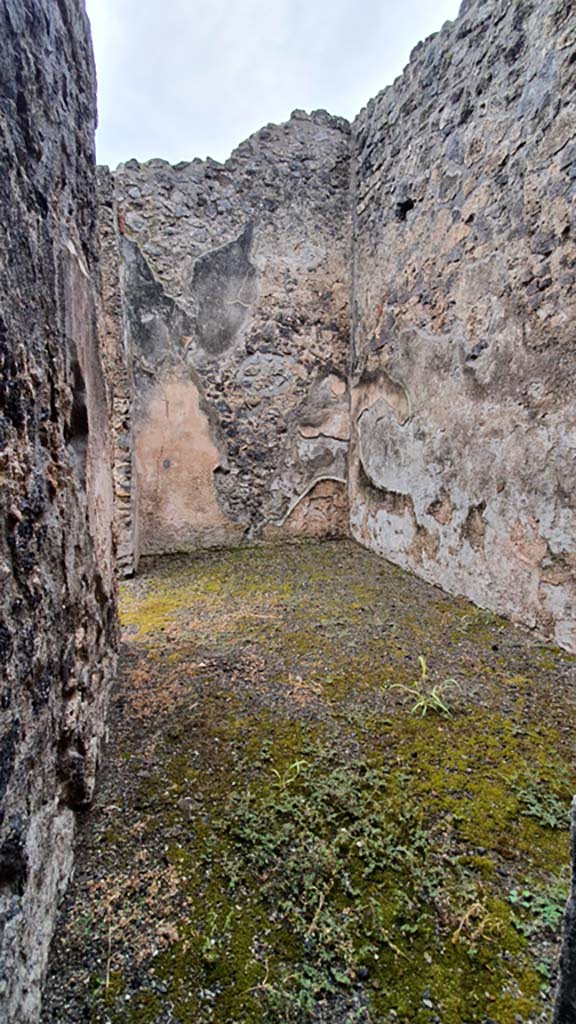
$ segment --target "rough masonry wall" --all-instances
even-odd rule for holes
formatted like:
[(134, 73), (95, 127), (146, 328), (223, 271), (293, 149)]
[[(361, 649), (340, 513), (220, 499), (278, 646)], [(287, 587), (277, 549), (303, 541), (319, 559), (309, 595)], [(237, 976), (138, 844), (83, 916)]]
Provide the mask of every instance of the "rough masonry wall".
[(121, 244), (120, 306), (124, 308), (126, 344), (133, 361), (134, 389), (133, 425), (135, 461), (132, 484), (141, 552), (146, 554), (287, 533), (336, 534), (347, 531), (347, 492), (350, 221), (349, 194), (349, 124), (324, 112), (294, 113), (288, 123), (263, 129), (240, 146), (225, 164), (196, 160), (173, 167), (161, 160), (121, 165), (114, 176)]
[(90, 801), (105, 715), (107, 688), (114, 662), (115, 610), (111, 540), (112, 499), (106, 401), (98, 347), (97, 259), (95, 250), (94, 77), (86, 16), (80, 0), (0, 0), (0, 581), (0, 1019), (7, 1024), (27, 1024), (38, 1018), (39, 990), (59, 894), (66, 883), (71, 866), (75, 810)]
[(116, 568), (120, 575), (130, 575), (138, 568), (139, 540), (138, 526), (139, 522), (138, 494), (134, 461), (134, 408), (135, 402), (132, 357), (128, 336), (123, 288), (118, 216), (112, 175), (107, 167), (101, 165), (97, 170), (98, 217), (98, 240), (101, 270), (103, 325), (101, 344), (108, 394), (112, 443), (112, 460), (114, 491), (116, 550)]
[(460, 18), (416, 49), (403, 76), (368, 105), (354, 124), (355, 172), (354, 315), (352, 383), (351, 520), (353, 536), (384, 555), (445, 588), (532, 625), (570, 650), (576, 650), (576, 220), (574, 200), (576, 188), (576, 8), (571, 0), (474, 0), (464, 3)]

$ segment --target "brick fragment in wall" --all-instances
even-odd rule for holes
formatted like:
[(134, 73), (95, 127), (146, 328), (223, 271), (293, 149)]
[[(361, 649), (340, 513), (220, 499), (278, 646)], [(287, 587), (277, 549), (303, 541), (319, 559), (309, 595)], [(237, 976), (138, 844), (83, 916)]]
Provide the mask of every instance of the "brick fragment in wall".
[(71, 869), (75, 813), (91, 800), (104, 725), (108, 690), (115, 663), (116, 626), (111, 523), (113, 507), (107, 401), (99, 350), (99, 327), (102, 321), (96, 239), (94, 158), (95, 90), (88, 26), (83, 6), (73, 0), (0, 1), (0, 320), (0, 754), (0, 1019), (7, 1024), (33, 1024), (38, 1018), (41, 983), (57, 907)]

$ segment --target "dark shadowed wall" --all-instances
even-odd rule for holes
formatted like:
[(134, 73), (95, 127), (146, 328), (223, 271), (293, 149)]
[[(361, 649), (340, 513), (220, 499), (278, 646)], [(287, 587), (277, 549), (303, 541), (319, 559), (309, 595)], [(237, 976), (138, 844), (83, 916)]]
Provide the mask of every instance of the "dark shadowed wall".
[(71, 867), (75, 811), (89, 803), (104, 725), (108, 685), (113, 667), (116, 632), (111, 522), (112, 499), (106, 394), (99, 354), (98, 268), (95, 247), (94, 76), (87, 22), (81, 0), (0, 0), (0, 791), (0, 1019), (7, 1024), (26, 1024), (37, 1018), (40, 984), (58, 901)]

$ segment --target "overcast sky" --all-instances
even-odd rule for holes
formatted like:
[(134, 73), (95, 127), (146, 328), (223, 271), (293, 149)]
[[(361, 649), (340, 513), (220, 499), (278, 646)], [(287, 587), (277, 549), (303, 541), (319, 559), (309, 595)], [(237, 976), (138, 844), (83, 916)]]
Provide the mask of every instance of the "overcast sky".
[(98, 75), (100, 125), (97, 136), (98, 161), (114, 166), (134, 156), (141, 160), (160, 156), (174, 163), (198, 156), (225, 160), (236, 145), (266, 123), (286, 121), (293, 109), (325, 109), (352, 119), (367, 101), (401, 72), (414, 45), (456, 16), (460, 0), (86, 0), (92, 26)]

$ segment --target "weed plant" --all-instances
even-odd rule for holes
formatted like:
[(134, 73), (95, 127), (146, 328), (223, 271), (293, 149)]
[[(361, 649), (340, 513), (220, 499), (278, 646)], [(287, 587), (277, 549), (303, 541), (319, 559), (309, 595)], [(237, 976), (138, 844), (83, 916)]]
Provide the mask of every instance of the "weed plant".
[(426, 660), (421, 654), (418, 659), (421, 672), (420, 677), (408, 685), (399, 683), (388, 684), (385, 689), (389, 691), (397, 688), (415, 701), (410, 709), (412, 714), (419, 714), (423, 717), (430, 712), (440, 714), (448, 717), (452, 714), (447, 702), (446, 694), (452, 689), (461, 689), (460, 685), (454, 678), (448, 678), (434, 685), (430, 685)]

